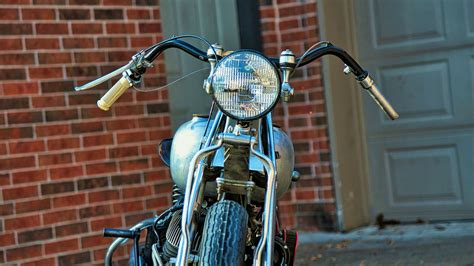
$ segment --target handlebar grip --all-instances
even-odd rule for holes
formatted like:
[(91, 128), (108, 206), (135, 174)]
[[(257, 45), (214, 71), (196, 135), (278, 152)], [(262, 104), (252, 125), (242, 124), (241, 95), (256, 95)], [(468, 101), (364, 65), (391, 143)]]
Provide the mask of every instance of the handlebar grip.
[(123, 77), (97, 102), (97, 106), (102, 110), (107, 112), (110, 108), (121, 95), (129, 88), (133, 86), (133, 85), (127, 78)]
[(103, 231), (103, 236), (106, 237), (112, 237), (127, 238), (132, 239), (136, 237), (140, 234), (139, 231), (122, 229), (105, 228)]
[(391, 120), (395, 120), (400, 117), (399, 116), (399, 115), (392, 106), (378, 89), (373, 80), (368, 76), (366, 78), (359, 82), (364, 89), (366, 89), (370, 95), (379, 106)]

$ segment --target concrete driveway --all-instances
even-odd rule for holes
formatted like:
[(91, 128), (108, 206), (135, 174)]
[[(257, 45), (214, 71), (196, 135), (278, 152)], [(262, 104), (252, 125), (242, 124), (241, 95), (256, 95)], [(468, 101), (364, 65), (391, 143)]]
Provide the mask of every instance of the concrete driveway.
[(338, 233), (324, 233), (320, 232), (300, 234), (300, 245), (298, 251), (297, 265), (474, 265), (474, 223), (439, 223), (435, 224), (409, 225), (392, 226), (381, 230), (374, 226), (356, 230), (346, 234)]

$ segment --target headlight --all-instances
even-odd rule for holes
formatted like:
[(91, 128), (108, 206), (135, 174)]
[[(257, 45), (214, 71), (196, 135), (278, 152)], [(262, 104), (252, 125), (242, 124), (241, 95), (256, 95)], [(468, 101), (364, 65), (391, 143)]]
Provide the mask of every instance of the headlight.
[(212, 88), (214, 100), (221, 110), (227, 115), (237, 120), (252, 120), (261, 117), (272, 109), (279, 99), (280, 91), (280, 79), (278, 71), (267, 58), (260, 54), (255, 52), (242, 50), (232, 53), (220, 60), (216, 67), (212, 80)]

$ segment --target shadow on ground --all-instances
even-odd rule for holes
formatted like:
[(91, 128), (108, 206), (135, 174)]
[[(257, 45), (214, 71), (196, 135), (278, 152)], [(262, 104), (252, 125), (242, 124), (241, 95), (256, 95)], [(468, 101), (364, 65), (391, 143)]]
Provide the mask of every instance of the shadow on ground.
[(297, 265), (474, 265), (474, 223), (440, 223), (438, 224), (408, 225), (402, 225), (390, 227), (380, 230), (376, 227), (369, 227), (353, 231), (345, 234), (337, 233), (301, 233), (300, 238), (300, 245), (298, 249)]

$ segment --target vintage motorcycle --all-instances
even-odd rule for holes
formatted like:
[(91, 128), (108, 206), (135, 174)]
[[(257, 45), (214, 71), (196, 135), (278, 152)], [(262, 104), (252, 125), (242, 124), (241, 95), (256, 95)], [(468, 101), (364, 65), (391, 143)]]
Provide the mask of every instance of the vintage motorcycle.
[[(273, 125), (271, 112), (279, 100), (288, 101), (295, 92), (288, 81), (293, 71), (325, 55), (333, 55), (341, 59), (346, 65), (345, 74), (352, 73), (360, 84), (392, 120), (399, 116), (378, 90), (367, 72), (346, 52), (328, 42), (320, 42), (309, 49), (300, 57), (296, 57), (290, 50), (282, 51), (280, 58), (271, 58), (251, 49), (226, 52), (217, 44), (212, 45), (202, 38), (190, 34), (165, 40), (137, 53), (128, 64), (94, 81), (75, 89), (79, 91), (91, 88), (120, 74), (121, 78), (97, 103), (99, 108), (106, 111), (128, 89), (140, 83), (142, 76), (160, 54), (168, 48), (177, 48), (199, 60), (210, 63), (210, 73), (202, 88), (212, 97), (213, 102), (209, 116), (196, 116), (179, 127), (173, 139), (161, 141), (159, 153), (165, 164), (169, 166), (174, 183), (173, 194), (173, 206), (156, 217), (149, 218), (128, 229), (104, 229), (104, 237), (117, 237), (106, 252), (105, 265), (111, 265), (114, 251), (130, 239), (134, 240), (130, 261), (130, 265), (186, 265), (190, 264), (207, 265), (294, 265), (298, 234), (294, 231), (281, 229), (278, 220), (276, 202), (290, 187), (292, 181), (297, 181), (300, 175), (294, 169), (294, 152), (291, 140), (281, 129)], [(193, 38), (205, 42), (208, 49), (203, 51), (182, 39)], [(145, 244), (139, 244), (140, 232), (147, 229)]]

